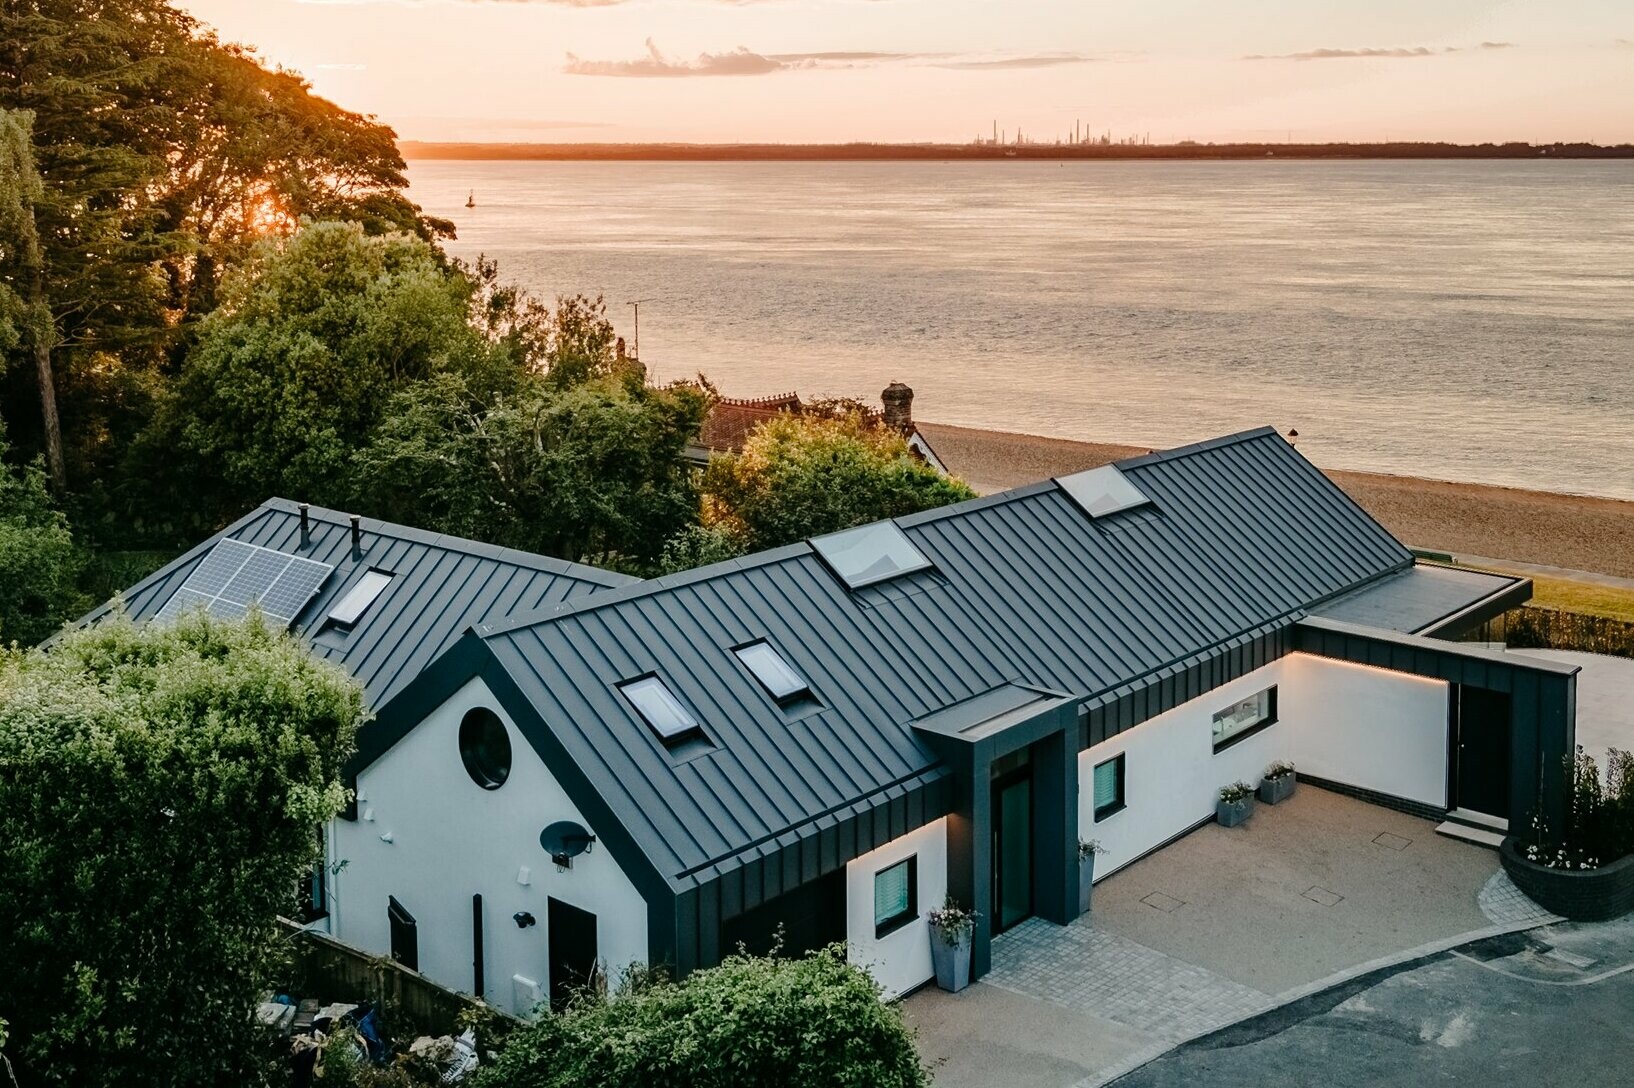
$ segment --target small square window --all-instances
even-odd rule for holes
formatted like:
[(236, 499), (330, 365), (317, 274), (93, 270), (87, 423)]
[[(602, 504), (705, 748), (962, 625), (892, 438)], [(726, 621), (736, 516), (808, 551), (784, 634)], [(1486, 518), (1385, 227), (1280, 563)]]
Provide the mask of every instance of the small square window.
[(1116, 756), (1095, 766), (1093, 774), (1093, 789), (1094, 817), (1097, 822), (1114, 814), (1125, 807), (1125, 754), (1121, 753)]
[(917, 919), (917, 857), (912, 856), (875, 873), (874, 884), (874, 911), (876, 940)]
[(809, 685), (768, 642), (762, 640), (739, 648), (733, 652), (779, 705), (785, 705), (811, 696)]
[(620, 690), (645, 721), (666, 744), (683, 738), (700, 730), (699, 722), (659, 677), (650, 675), (620, 684)]
[(1212, 739), (1214, 751), (1218, 752), (1276, 722), (1277, 698), (1277, 688), (1273, 686), (1246, 698), (1226, 709), (1214, 714), (1212, 721)]

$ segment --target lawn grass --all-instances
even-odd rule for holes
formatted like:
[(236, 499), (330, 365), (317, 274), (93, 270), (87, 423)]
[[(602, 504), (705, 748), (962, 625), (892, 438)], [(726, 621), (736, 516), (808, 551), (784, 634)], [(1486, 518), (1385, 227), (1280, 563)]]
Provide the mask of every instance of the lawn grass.
[(1484, 567), (1480, 569), (1532, 578), (1534, 591), (1530, 604), (1540, 607), (1616, 619), (1627, 622), (1634, 622), (1634, 590), (1595, 583), (1528, 574), (1518, 571), (1508, 571), (1495, 567)]

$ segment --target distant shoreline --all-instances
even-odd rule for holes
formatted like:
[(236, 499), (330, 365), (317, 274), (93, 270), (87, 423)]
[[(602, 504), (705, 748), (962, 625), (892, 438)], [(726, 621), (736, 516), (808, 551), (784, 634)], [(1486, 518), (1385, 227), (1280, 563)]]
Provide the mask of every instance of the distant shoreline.
[(1047, 160), (1122, 161), (1247, 161), (1268, 159), (1335, 160), (1449, 159), (1454, 160), (1593, 159), (1634, 159), (1634, 144), (1607, 146), (1579, 143), (1536, 145), (1521, 143), (1464, 145), (1445, 143), (1213, 144), (1058, 145), (922, 144), (850, 143), (843, 144), (517, 143), (399, 141), (399, 152), (409, 161), (965, 161)]
[[(1325, 473), (1393, 533), (1410, 545), (1461, 555), (1484, 556), (1634, 579), (1634, 501), (1584, 496), (1348, 470), (1326, 469)], [(918, 426), (949, 470), (987, 494), (1148, 452), (1146, 447), (1086, 442), (923, 422)]]

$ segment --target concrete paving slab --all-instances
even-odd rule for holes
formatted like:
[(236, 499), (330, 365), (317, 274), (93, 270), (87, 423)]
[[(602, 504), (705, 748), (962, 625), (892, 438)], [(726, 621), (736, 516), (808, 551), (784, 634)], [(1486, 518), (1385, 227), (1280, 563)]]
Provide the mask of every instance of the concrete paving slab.
[[(1478, 894), (1499, 865), (1492, 851), (1434, 834), (1431, 822), (1305, 785), (1291, 799), (1275, 806), (1259, 806), (1250, 822), (1233, 830), (1210, 824), (1096, 884), (1094, 926), (1272, 996), (1308, 984), (1351, 966), (1490, 925), (1477, 903)], [(1171, 911), (1153, 910), (1147, 899), (1155, 892), (1182, 903)], [(1385, 834), (1408, 843), (1393, 850), (1373, 841)]]
[(1101, 1018), (978, 982), (959, 994), (949, 994), (930, 987), (904, 1001), (904, 1016), (917, 1032), (920, 1051), (932, 1065), (934, 1088), (991, 1088), (1002, 1085), (1017, 1088), (1062, 1088), (1092, 1077), (1096, 1071), (1118, 1065), (1153, 1044), (1149, 1035)]

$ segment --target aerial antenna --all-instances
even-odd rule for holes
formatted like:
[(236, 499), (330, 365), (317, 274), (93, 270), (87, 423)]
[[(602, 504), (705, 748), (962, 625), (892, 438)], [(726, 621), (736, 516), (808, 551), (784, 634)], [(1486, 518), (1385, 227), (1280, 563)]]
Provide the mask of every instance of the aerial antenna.
[(633, 356), (638, 362), (640, 358), (639, 349), (639, 308), (641, 304), (660, 300), (650, 297), (633, 300), (627, 302), (634, 310), (634, 327)]

